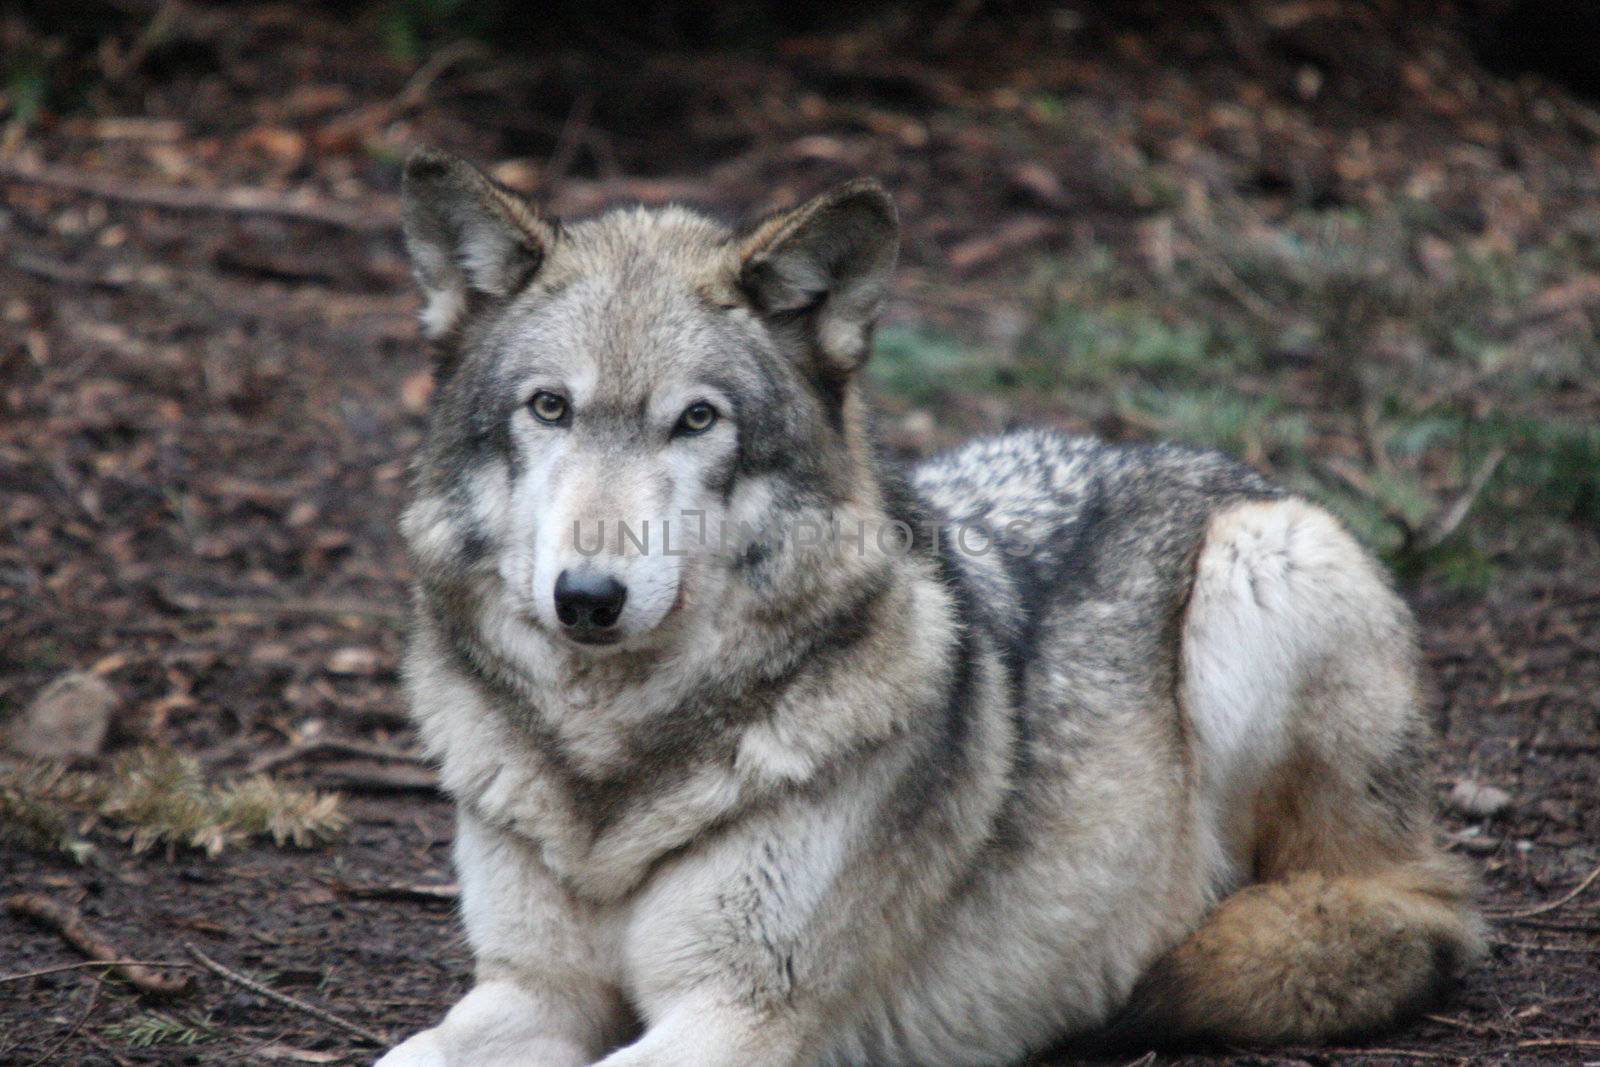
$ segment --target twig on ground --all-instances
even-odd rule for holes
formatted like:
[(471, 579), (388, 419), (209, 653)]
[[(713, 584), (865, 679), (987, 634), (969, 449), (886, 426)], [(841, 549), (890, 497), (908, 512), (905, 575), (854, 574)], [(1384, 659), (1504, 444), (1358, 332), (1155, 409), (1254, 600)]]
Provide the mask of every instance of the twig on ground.
[(344, 1018), (334, 1013), (278, 991), (228, 968), (212, 959), (191, 943), (183, 941), (183, 947), (202, 966), (226, 980), (267, 999), (300, 1012), (379, 1046), (391, 1044), (391, 1038)]
[(189, 976), (182, 974), (162, 974), (139, 963), (124, 962), (127, 956), (89, 928), (80, 914), (65, 905), (36, 894), (23, 893), (8, 898), (5, 903), (6, 910), (16, 915), (28, 917), (54, 930), (66, 941), (85, 955), (108, 966), (142, 993), (165, 996), (181, 993), (189, 987)]
[(966, 272), (1000, 260), (1027, 246), (1052, 236), (1059, 229), (1053, 220), (1033, 215), (1027, 215), (1010, 220), (991, 233), (964, 241), (949, 249), (945, 260), (956, 272)]
[(1421, 552), (1436, 548), (1449, 538), (1461, 525), (1507, 455), (1503, 448), (1494, 448), (1469, 478), (1467, 484), (1454, 499), (1431, 516), (1414, 532), (1406, 530), (1407, 540), (1406, 549)]
[(331, 599), (279, 600), (265, 598), (211, 597), (163, 592), (163, 599), (182, 610), (195, 613), (233, 614), (343, 616), (365, 617), (383, 621), (403, 622), (409, 617), (409, 611), (403, 607), (362, 600)]
[(152, 961), (113, 959), (115, 960), (94, 960), (54, 966), (31, 971), (8, 975), (0, 975), (0, 984), (6, 984), (68, 971), (97, 968), (135, 966), (145, 968), (170, 968), (189, 969), (195, 965), (186, 962)]
[(1450, 502), (1443, 504), (1422, 522), (1414, 523), (1399, 509), (1386, 502), (1381, 491), (1367, 474), (1346, 461), (1336, 458), (1323, 461), (1321, 466), (1382, 511), (1386, 520), (1398, 528), (1402, 539), (1400, 550), (1403, 554), (1426, 552), (1444, 543), (1462, 524), (1506, 456), (1505, 449), (1493, 450), (1475, 470), (1468, 483)]
[(436, 792), (441, 788), (438, 774), (425, 766), (388, 766), (380, 764), (362, 764), (358, 762), (335, 762), (322, 766), (318, 775), (313, 780), (319, 787), (343, 792), (382, 793)]
[(1490, 940), (1495, 945), (1527, 951), (1584, 954), (1600, 954), (1600, 946), (1561, 945), (1545, 944), (1530, 942), (1521, 942), (1495, 938)]
[(539, 188), (546, 189), (558, 184), (564, 179), (576, 157), (578, 150), (584, 143), (584, 136), (588, 128), (595, 102), (594, 93), (586, 90), (577, 97), (557, 137), (557, 142), (539, 179)]
[(85, 1010), (74, 1024), (62, 1038), (37, 1058), (29, 1063), (25, 1067), (38, 1067), (55, 1061), (56, 1054), (66, 1047), (83, 1028), (92, 1014), (97, 1004), (103, 979), (95, 979)]
[(31, 253), (13, 253), (9, 258), (10, 264), (23, 273), (38, 279), (58, 284), (89, 288), (102, 288), (115, 291), (126, 289), (131, 283), (130, 277), (124, 272), (100, 273), (71, 264)]
[(360, 899), (415, 900), (431, 902), (454, 902), (460, 898), (461, 892), (459, 884), (451, 883), (438, 885), (418, 884), (355, 884), (335, 881), (331, 884), (341, 894)]
[(263, 189), (243, 187), (216, 189), (158, 186), (129, 182), (64, 166), (0, 160), (0, 182), (41, 186), (119, 202), (177, 212), (203, 212), (275, 218), (287, 221), (317, 224), (364, 233), (389, 233), (398, 230), (398, 206), (378, 197), (368, 197), (360, 209), (329, 203), (300, 202)]
[(89, 1030), (82, 1033), (83, 1038), (97, 1048), (115, 1064), (119, 1067), (132, 1067), (132, 1062), (123, 1056), (110, 1044), (93, 1031)]
[(162, 0), (142, 30), (124, 52), (119, 55), (114, 47), (101, 50), (102, 68), (109, 83), (121, 82), (145, 63), (153, 50), (167, 38), (175, 22), (184, 17), (177, 0)]
[(1517, 1048), (1575, 1048), (1600, 1049), (1600, 1039), (1570, 1038), (1526, 1039), (1517, 1043)]
[[(1556, 931), (1566, 933), (1577, 933), (1589, 935), (1594, 934), (1594, 924), (1590, 922), (1566, 922), (1550, 920), (1535, 919), (1519, 919), (1519, 925), (1524, 925), (1532, 929)], [(1489, 917), (1497, 917), (1491, 913)]]
[(246, 774), (266, 773), (308, 756), (325, 753), (423, 765), (428, 764), (428, 758), (423, 754), (374, 743), (329, 737), (319, 737), (296, 742), (277, 750), (263, 754), (250, 762), (245, 769)]
[(1364, 1056), (1381, 1056), (1425, 1060), (1440, 1060), (1463, 1061), (1465, 1057), (1455, 1054), (1377, 1047), (1368, 1048), (1326, 1048), (1318, 1051), (1333, 1055)]
[(369, 105), (328, 122), (315, 136), (317, 143), (327, 151), (356, 142), (373, 133), (380, 127), (401, 117), (426, 103), (436, 81), (451, 68), (462, 62), (487, 55), (489, 51), (480, 43), (466, 38), (444, 47), (419, 66), (399, 93), (392, 98)]
[(1447, 1016), (1435, 1014), (1424, 1014), (1422, 1018), (1442, 1024), (1458, 1028), (1475, 1034), (1491, 1034), (1496, 1032), (1495, 1028)]
[(1516, 920), (1534, 917), (1557, 910), (1576, 898), (1591, 886), (1600, 876), (1600, 867), (1596, 867), (1580, 883), (1567, 893), (1553, 901), (1533, 908), (1506, 913), (1490, 913), (1490, 917), (1499, 920)]
[(1273, 325), (1282, 325), (1288, 317), (1258, 293), (1251, 289), (1220, 256), (1204, 252), (1196, 253), (1195, 260), (1211, 277), (1213, 281), (1252, 315), (1263, 322)]

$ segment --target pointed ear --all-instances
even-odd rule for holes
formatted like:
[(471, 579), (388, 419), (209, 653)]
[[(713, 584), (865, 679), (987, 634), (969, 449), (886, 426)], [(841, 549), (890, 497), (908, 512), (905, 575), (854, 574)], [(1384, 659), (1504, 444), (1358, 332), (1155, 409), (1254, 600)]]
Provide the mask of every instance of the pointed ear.
[(898, 250), (898, 226), (894, 203), (879, 184), (871, 180), (858, 180), (837, 187), (796, 208), (764, 220), (743, 237), (740, 248), (740, 286), (768, 321), (807, 320), (819, 368), (837, 375), (852, 373), (864, 363), (870, 346), (871, 331), (884, 303)]
[(536, 273), (555, 238), (556, 228), (529, 202), (491, 181), (473, 166), (445, 153), (426, 148), (415, 151), (405, 165), (402, 189), (402, 222), (406, 246), (426, 302), (421, 316), (425, 333), (431, 340), (443, 336), (460, 323), (474, 294), (500, 299), (518, 292)]

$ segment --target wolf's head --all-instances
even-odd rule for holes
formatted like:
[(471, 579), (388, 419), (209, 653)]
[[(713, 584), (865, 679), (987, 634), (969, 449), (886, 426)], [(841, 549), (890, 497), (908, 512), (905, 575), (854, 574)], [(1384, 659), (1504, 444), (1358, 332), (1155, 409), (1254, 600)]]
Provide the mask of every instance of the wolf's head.
[(897, 252), (894, 206), (876, 183), (855, 181), (736, 233), (682, 208), (622, 210), (561, 226), (460, 160), (423, 150), (405, 168), (403, 217), (406, 241), (424, 297), (423, 328), (436, 347), (437, 390), (403, 528), (425, 588), (467, 593), (503, 621), (565, 644), (645, 647), (667, 641), (695, 617), (719, 611), (733, 583), (772, 582), (760, 572), (799, 515), (826, 514), (875, 494), (853, 376), (864, 361)]

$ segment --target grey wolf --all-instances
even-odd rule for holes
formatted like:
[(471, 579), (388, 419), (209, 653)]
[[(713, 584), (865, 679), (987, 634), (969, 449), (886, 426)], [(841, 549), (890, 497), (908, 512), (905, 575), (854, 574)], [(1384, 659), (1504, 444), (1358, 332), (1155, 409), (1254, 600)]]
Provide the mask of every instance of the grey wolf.
[[(402, 526), (416, 570), (415, 621), (405, 674), (416, 722), (460, 811), (456, 855), (477, 984), (441, 1021), (385, 1055), (382, 1067), (691, 1067), (1003, 1064), (1105, 1025), (1137, 1041), (1311, 1042), (1388, 1027), (1429, 1002), (1483, 950), (1470, 879), (1435, 846), (1414, 624), (1375, 560), (1327, 513), (1221, 456), (1170, 447), (1131, 448), (1036, 431), (983, 440), (902, 474), (875, 447), (861, 376), (897, 253), (897, 214), (880, 186), (856, 181), (736, 231), (682, 208), (621, 210), (565, 226), (457, 159), (423, 150), (405, 168), (404, 221), (439, 382)], [(670, 552), (640, 535), (680, 523)]]

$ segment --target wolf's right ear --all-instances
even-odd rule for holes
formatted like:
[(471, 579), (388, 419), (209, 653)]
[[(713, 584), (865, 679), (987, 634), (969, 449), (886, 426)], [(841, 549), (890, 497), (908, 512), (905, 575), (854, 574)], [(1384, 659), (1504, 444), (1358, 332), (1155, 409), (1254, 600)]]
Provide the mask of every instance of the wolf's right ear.
[(426, 302), (421, 317), (425, 334), (432, 340), (445, 335), (459, 323), (475, 293), (498, 299), (515, 294), (533, 277), (555, 239), (557, 230), (528, 201), (500, 187), (464, 160), (425, 147), (414, 152), (405, 164), (402, 188), (402, 221), (405, 243)]

